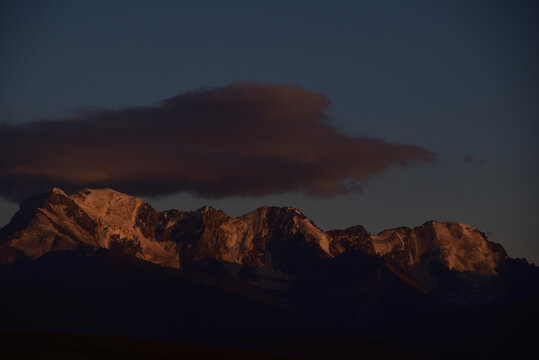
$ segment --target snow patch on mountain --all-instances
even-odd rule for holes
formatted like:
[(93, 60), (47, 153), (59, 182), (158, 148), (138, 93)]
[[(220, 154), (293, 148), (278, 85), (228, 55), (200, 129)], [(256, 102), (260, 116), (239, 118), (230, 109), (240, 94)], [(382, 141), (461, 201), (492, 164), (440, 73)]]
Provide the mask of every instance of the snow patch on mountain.
[(494, 247), (480, 231), (468, 225), (459, 223), (430, 221), (413, 229), (407, 228), (401, 228), (386, 230), (377, 235), (371, 236), (373, 252), (381, 256), (388, 256), (404, 266), (418, 266), (437, 259), (449, 269), (462, 272), (469, 271), (495, 275), (496, 269), (505, 252)]
[[(89, 216), (94, 219), (99, 220), (101, 227), (101, 234), (108, 242), (114, 236), (127, 239), (139, 240), (144, 237), (135, 226), (136, 218), (139, 208), (146, 201), (109, 189), (100, 189), (98, 190), (86, 189), (74, 195), (70, 198)], [(100, 244), (106, 246), (110, 244), (106, 243), (107, 244)]]

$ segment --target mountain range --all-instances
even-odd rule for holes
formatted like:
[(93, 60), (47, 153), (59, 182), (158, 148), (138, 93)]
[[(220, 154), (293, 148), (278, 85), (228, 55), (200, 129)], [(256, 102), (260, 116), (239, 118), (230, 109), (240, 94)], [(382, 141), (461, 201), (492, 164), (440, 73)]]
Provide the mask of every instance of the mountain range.
[(0, 278), (3, 284), (0, 302), (2, 330), (19, 330), (77, 332), (112, 335), (173, 338), (178, 336), (204, 343), (226, 342), (260, 333), (294, 334), (315, 331), (363, 331), (455, 310), (527, 301), (539, 296), (539, 270), (525, 260), (511, 258), (501, 245), (489, 241), (485, 233), (466, 224), (440, 221), (429, 221), (414, 228), (402, 227), (371, 234), (360, 225), (341, 230), (322, 231), (300, 211), (291, 207), (262, 207), (242, 216), (232, 218), (222, 211), (207, 206), (194, 211), (156, 211), (144, 200), (109, 189), (86, 189), (71, 195), (56, 189), (24, 201), (9, 223), (0, 230)]

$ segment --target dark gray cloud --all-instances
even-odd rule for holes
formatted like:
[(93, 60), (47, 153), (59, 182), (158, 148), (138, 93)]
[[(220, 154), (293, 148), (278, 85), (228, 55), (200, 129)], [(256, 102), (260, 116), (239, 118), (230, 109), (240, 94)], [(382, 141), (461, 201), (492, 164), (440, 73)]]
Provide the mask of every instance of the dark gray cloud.
[(475, 164), (482, 165), (486, 163), (486, 160), (484, 159), (478, 159), (472, 156), (468, 155), (467, 155), (462, 158), (462, 162), (471, 164)]
[(79, 112), (76, 118), (36, 122), (17, 126), (5, 124), (0, 125), (0, 193), (8, 199), (17, 200), (55, 186), (71, 191), (84, 187), (111, 187), (121, 191), (142, 195), (163, 195), (185, 190), (209, 197), (222, 197), (232, 195), (248, 195), (255, 196), (288, 191), (303, 191), (318, 195), (335, 195), (357, 190), (369, 176), (385, 171), (389, 166), (432, 161), (435, 155), (422, 147), (392, 143), (377, 139), (349, 136), (339, 132), (331, 124), (326, 112), (330, 101), (323, 95), (289, 85), (250, 83), (234, 83), (227, 86), (184, 93), (165, 100), (157, 107), (128, 108), (114, 111), (98, 110)]

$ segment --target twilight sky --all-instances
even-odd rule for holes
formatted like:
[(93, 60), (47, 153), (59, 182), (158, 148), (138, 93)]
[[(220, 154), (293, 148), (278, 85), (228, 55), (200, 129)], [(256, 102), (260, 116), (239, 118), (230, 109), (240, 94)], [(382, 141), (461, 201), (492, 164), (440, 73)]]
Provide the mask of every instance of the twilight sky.
[(0, 225), (7, 223), (18, 206), (13, 202), (53, 185), (72, 190), (86, 186), (106, 186), (142, 196), (158, 209), (175, 208), (189, 211), (208, 204), (236, 216), (263, 205), (295, 206), (324, 230), (362, 224), (372, 233), (395, 226), (416, 226), (430, 219), (463, 222), (479, 228), (505, 247), (511, 256), (539, 262), (539, 100), (539, 3), (533, 1), (43, 1), (0, 1), (0, 196)]

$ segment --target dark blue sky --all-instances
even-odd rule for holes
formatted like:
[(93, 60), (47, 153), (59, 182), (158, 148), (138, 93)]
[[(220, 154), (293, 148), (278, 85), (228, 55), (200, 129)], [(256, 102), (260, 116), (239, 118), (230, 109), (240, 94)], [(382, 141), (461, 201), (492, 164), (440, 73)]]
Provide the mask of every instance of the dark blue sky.
[[(360, 193), (323, 198), (293, 192), (256, 198), (230, 197), (218, 200), (203, 199), (185, 193), (149, 200), (156, 207), (190, 210), (208, 203), (235, 216), (261, 205), (296, 206), (324, 229), (363, 224), (372, 232), (401, 225), (414, 226), (431, 219), (465, 222), (488, 233), (491, 240), (502, 243), (511, 255), (539, 262), (539, 174), (538, 165), (539, 75), (538, 3), (531, 1), (137, 1), (1, 1), (0, 16), (0, 121), (12, 124), (72, 116), (81, 107), (112, 108), (151, 106), (180, 93), (206, 86), (222, 86), (239, 80), (291, 84), (326, 95), (331, 101), (330, 115), (337, 130), (351, 136), (365, 136), (424, 147), (438, 154), (436, 163), (394, 169), (373, 177)], [(3, 200), (0, 204), (2, 224), (7, 222), (17, 206)]]

